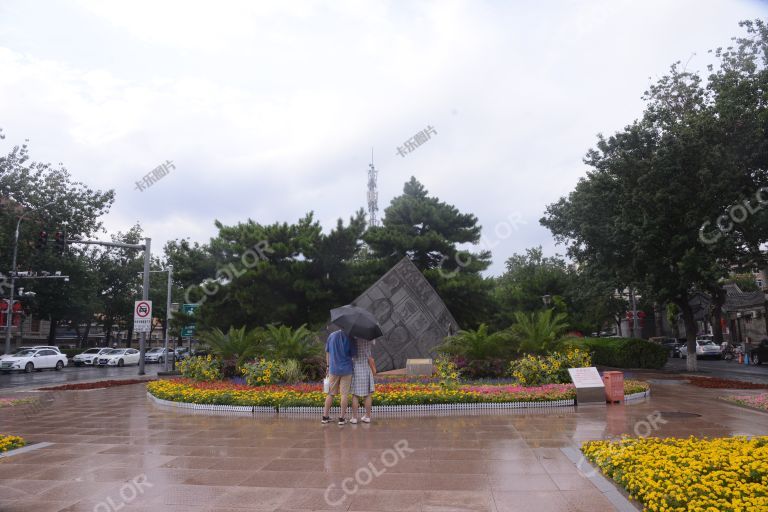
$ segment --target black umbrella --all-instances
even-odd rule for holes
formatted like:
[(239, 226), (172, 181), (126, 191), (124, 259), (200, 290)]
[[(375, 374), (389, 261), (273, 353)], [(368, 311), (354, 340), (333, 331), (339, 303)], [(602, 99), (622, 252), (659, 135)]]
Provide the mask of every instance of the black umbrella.
[(331, 322), (341, 328), (348, 336), (371, 340), (383, 336), (382, 331), (374, 315), (368, 311), (359, 307), (347, 305), (337, 308), (331, 310)]

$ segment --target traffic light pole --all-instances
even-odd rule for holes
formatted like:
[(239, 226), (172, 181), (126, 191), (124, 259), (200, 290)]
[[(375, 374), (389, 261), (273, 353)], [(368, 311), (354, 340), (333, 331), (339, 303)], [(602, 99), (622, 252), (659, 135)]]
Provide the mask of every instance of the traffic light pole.
[(14, 303), (15, 291), (15, 279), (17, 259), (18, 243), (20, 224), (25, 215), (22, 215), (18, 220), (15, 231), (13, 252), (12, 259), (12, 268), (10, 284), (10, 291), (9, 304), (6, 316), (5, 346), (4, 354), (11, 354), (11, 335), (12, 315)]
[[(151, 238), (144, 238), (144, 244), (131, 244), (116, 242), (88, 241), (84, 240), (66, 240), (67, 243), (74, 243), (90, 245), (97, 245), (111, 247), (144, 250), (144, 256), (143, 283), (142, 299), (146, 301), (149, 297), (149, 281), (151, 253)], [(146, 332), (140, 332), (140, 352), (139, 369), (138, 374), (144, 376), (145, 372)]]

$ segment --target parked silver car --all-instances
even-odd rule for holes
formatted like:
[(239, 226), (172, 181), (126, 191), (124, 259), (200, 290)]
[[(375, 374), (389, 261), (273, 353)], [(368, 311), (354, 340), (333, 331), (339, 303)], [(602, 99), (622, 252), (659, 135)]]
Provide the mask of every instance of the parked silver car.
[[(712, 358), (721, 358), (721, 347), (708, 338), (697, 338), (696, 343), (696, 359), (709, 357)], [(681, 358), (687, 358), (687, 347), (683, 347), (681, 351)]]

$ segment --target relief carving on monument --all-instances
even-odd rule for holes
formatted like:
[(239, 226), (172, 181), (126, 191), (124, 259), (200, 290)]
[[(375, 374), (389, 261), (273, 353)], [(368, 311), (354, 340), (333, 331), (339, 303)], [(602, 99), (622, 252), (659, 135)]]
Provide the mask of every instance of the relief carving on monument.
[(415, 265), (406, 256), (373, 285), (356, 299), (353, 304), (369, 310), (375, 315), (385, 335), (378, 339), (374, 347), (374, 356), (378, 370), (383, 371), (405, 367), (408, 358), (426, 358), (435, 356), (435, 348), (442, 343), (445, 337), (457, 333), (459, 326), (439, 296)]

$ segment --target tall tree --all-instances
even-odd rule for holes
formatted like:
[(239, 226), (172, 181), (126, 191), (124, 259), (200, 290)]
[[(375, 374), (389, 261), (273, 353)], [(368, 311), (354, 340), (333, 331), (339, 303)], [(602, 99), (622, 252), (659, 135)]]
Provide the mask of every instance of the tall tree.
[[(759, 247), (768, 237), (761, 221), (736, 223), (727, 236), (713, 237), (710, 229), (699, 230), (702, 222), (715, 220), (725, 213), (733, 214), (733, 208), (768, 183), (761, 157), (765, 148), (765, 90), (736, 94), (718, 82), (720, 75), (728, 83), (743, 77), (746, 89), (765, 83), (745, 78), (758, 74), (764, 80), (768, 54), (768, 38), (762, 24), (749, 25), (753, 37), (739, 41), (739, 51), (719, 52), (721, 68), (710, 76), (710, 84), (706, 89), (698, 75), (681, 70), (678, 63), (646, 93), (647, 105), (643, 117), (609, 138), (600, 137), (596, 149), (590, 150), (585, 161), (592, 169), (569, 196), (548, 207), (542, 223), (550, 229), (558, 240), (569, 244), (569, 251), (577, 260), (606, 269), (618, 282), (630, 284), (640, 289), (644, 297), (660, 302), (673, 302), (681, 309), (688, 341), (688, 369), (696, 370), (695, 339), (697, 328), (689, 301), (692, 292), (713, 290), (735, 265), (762, 258)], [(724, 116), (719, 113), (723, 109), (749, 116), (762, 116), (763, 124), (750, 123), (754, 130), (762, 130), (763, 138), (751, 137), (748, 145), (731, 137), (741, 121), (738, 115)], [(753, 99), (762, 98), (756, 109)]]
[(476, 244), (480, 241), (481, 227), (473, 214), (460, 212), (456, 207), (429, 196), (427, 189), (413, 176), (404, 186), (403, 194), (394, 198), (385, 210), (381, 226), (370, 227), (364, 236), (373, 257), (381, 262), (381, 272), (385, 271), (406, 255), (423, 272), (462, 327), (475, 327), (487, 319), (493, 306), (489, 291), (493, 283), (479, 274), (490, 265), (490, 251), (473, 253), (459, 248), (463, 244)]
[[(54, 233), (60, 231), (69, 239), (90, 238), (102, 229), (101, 217), (108, 212), (114, 199), (114, 192), (94, 190), (82, 183), (74, 181), (64, 166), (31, 161), (27, 143), (12, 148), (6, 156), (0, 157), (0, 193), (5, 194), (0, 204), (0, 237), (6, 250), (0, 251), (0, 270), (3, 274), (11, 270), (14, 234), (19, 216), (26, 215), (20, 226), (17, 265), (19, 271), (48, 272), (60, 271), (71, 276), (68, 283), (53, 279), (43, 280), (20, 280), (19, 285), (37, 294), (32, 303), (35, 313), (50, 320), (51, 328), (49, 335), (51, 342), (55, 337), (55, 328), (61, 319), (76, 323), (91, 319), (95, 309), (95, 293), (96, 283), (86, 247), (71, 244), (63, 254), (54, 249)], [(44, 250), (35, 249), (36, 241), (41, 231), (49, 233), (49, 242)], [(0, 295), (7, 296), (9, 289), (2, 285)]]

